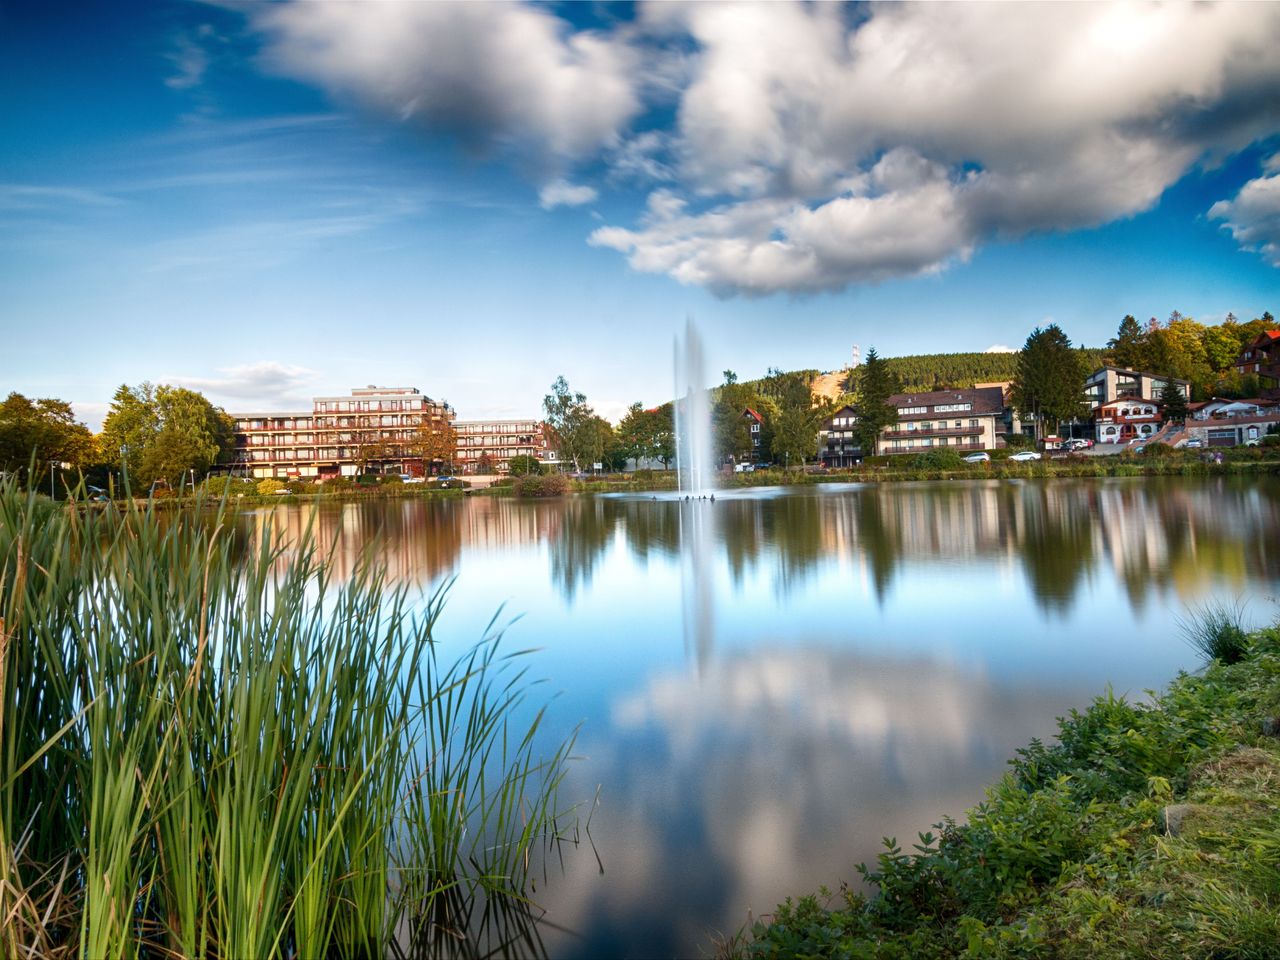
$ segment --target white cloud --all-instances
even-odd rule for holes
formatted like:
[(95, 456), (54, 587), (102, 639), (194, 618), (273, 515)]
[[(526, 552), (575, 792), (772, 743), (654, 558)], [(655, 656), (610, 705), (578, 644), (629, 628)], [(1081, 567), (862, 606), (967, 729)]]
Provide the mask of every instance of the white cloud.
[(161, 377), (159, 382), (169, 383), (205, 393), (215, 403), (235, 402), (242, 409), (246, 401), (253, 406), (266, 409), (277, 409), (291, 405), (310, 408), (309, 390), (317, 377), (316, 372), (307, 368), (271, 360), (264, 361), (218, 369), (218, 377), (207, 377), (172, 375)]
[[(252, 21), (269, 35), (264, 58), (277, 69), (480, 148), (512, 148), (544, 178), (564, 175), (574, 162), (605, 164), (604, 182), (659, 185), (639, 223), (610, 223), (591, 234), (590, 243), (623, 251), (632, 267), (729, 294), (806, 293), (946, 270), (992, 239), (1095, 226), (1146, 211), (1196, 164), (1214, 163), (1280, 130), (1279, 4), (885, 4), (853, 17), (843, 5), (795, 3), (655, 4), (607, 31), (575, 30), (543, 6), (504, 4), (289, 4), (250, 8)], [(1231, 229), (1257, 232), (1242, 190)], [(1268, 241), (1240, 240), (1262, 250)]]
[[(1210, 218), (1225, 220), (1224, 226), (1244, 249), (1260, 253), (1271, 266), (1280, 267), (1280, 172), (1247, 181), (1233, 200), (1218, 201), (1209, 211)], [(1280, 153), (1269, 159), (1263, 167), (1267, 170), (1277, 170), (1280, 165)]]
[(202, 25), (193, 36), (184, 32), (174, 38), (174, 49), (167, 55), (176, 72), (164, 80), (165, 85), (176, 90), (186, 90), (200, 84), (210, 63), (210, 56), (202, 42), (213, 36), (212, 28), (207, 25)]
[(603, 228), (591, 240), (624, 251), (635, 269), (661, 272), (726, 293), (806, 292), (941, 270), (992, 237), (1095, 225), (1147, 210), (1202, 157), (1228, 155), (1280, 125), (1273, 95), (1280, 69), (1265, 52), (1280, 41), (1280, 8), (1265, 6), (1016, 5), (910, 4), (877, 6), (863, 23), (850, 30), (835, 5), (701, 5), (668, 10), (696, 41), (699, 50), (680, 104), (676, 152), (686, 193), (711, 200), (703, 214), (639, 230)]
[(1017, 349), (1007, 345), (1001, 344), (995, 344), (986, 348), (983, 352), (988, 353), (1014, 353), (1018, 352)]
[(598, 196), (597, 190), (587, 185), (575, 185), (563, 179), (557, 179), (543, 186), (539, 192), (540, 205), (545, 210), (551, 210), (558, 206), (567, 206), (576, 207), (595, 201)]
[(319, 83), (335, 94), (355, 97), (399, 119), (450, 133), (474, 148), (509, 146), (532, 152), (542, 163), (583, 156), (618, 143), (621, 131), (640, 108), (634, 58), (628, 47), (590, 31), (572, 32), (567, 24), (543, 8), (506, 3), (379, 3), (375, 4), (301, 3), (252, 9), (252, 20), (271, 37), (264, 60), (281, 73)]

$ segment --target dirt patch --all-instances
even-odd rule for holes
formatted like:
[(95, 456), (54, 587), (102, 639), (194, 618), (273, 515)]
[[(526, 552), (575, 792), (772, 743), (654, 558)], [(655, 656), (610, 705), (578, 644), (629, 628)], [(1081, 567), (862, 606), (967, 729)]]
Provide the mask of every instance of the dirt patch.
[(1258, 748), (1241, 746), (1216, 760), (1204, 763), (1192, 770), (1189, 779), (1192, 784), (1208, 780), (1219, 782), (1230, 782), (1244, 780), (1269, 780), (1280, 775), (1280, 765), (1274, 755)]

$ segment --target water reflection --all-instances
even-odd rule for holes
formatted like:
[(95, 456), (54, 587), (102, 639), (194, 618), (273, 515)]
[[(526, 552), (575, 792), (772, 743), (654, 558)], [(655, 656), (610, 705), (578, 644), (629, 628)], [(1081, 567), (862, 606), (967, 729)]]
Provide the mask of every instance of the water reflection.
[[(698, 955), (712, 926), (727, 931), (788, 895), (854, 878), (853, 864), (874, 857), (885, 834), (908, 841), (945, 813), (960, 815), (1000, 772), (1015, 748), (1054, 730), (1054, 718), (1106, 689), (1138, 694), (1195, 662), (1173, 623), (1185, 605), (1210, 596), (1265, 598), (1280, 590), (1280, 478), (1136, 479), (857, 485), (727, 492), (712, 502), (658, 496), (580, 497), (545, 503), (482, 497), (269, 508), (239, 517), (245, 536), (273, 529), (296, 537), (310, 524), (344, 577), (371, 546), (384, 556), (392, 581), (422, 585), (458, 578), (441, 622), (441, 642), (474, 643), (500, 603), (523, 618), (511, 631), (519, 646), (541, 646), (534, 669), (559, 693), (545, 731), (554, 744), (581, 721), (580, 753), (564, 792), (575, 801), (601, 796), (592, 827), (604, 868), (585, 850), (566, 857), (535, 896), (564, 934), (525, 914), (504, 918), (488, 941), (475, 933), (456, 949), (465, 954), (547, 954), (554, 957)], [(440, 918), (439, 931), (488, 929), (475, 903), (457, 902)]]
[[(339, 574), (348, 574), (371, 543), (376, 542), (393, 581), (432, 582), (457, 571), (462, 553), (545, 547), (556, 592), (569, 602), (590, 585), (609, 550), (619, 540), (640, 563), (684, 557), (691, 574), (725, 569), (736, 587), (764, 571), (779, 603), (803, 588), (832, 561), (849, 557), (866, 573), (876, 598), (883, 604), (903, 568), (923, 564), (989, 563), (1012, 557), (1020, 563), (1035, 600), (1046, 613), (1063, 614), (1076, 603), (1082, 586), (1095, 576), (1115, 577), (1136, 609), (1150, 601), (1153, 584), (1161, 590), (1194, 589), (1203, 564), (1243, 585), (1249, 577), (1275, 578), (1280, 569), (1280, 554), (1265, 547), (1280, 538), (1280, 484), (1273, 480), (1150, 478), (1112, 481), (1009, 481), (859, 486), (851, 489), (811, 488), (765, 497), (723, 496), (715, 502), (668, 499), (592, 497), (533, 503), (494, 498), (447, 501), (414, 500), (270, 508), (248, 512), (239, 522), (253, 529), (280, 531), (295, 538), (311, 523), (322, 546), (332, 550)], [(708, 633), (705, 616), (690, 619), (689, 650), (703, 650)]]
[[(579, 932), (575, 940), (557, 942), (556, 956), (691, 956), (691, 945), (707, 943), (709, 928), (730, 932), (746, 920), (747, 911), (766, 912), (788, 895), (855, 878), (854, 864), (874, 858), (885, 834), (909, 840), (948, 810), (959, 811), (973, 802), (1015, 749), (1030, 736), (1051, 734), (1053, 712), (1082, 702), (1085, 691), (1005, 684), (941, 659), (874, 656), (808, 643), (802, 649), (769, 652), (711, 664), (699, 674), (692, 667), (661, 672), (615, 697), (607, 725), (582, 745), (592, 759), (590, 775), (608, 785), (596, 822), (602, 860), (612, 871), (602, 884), (583, 863), (545, 896), (550, 915)], [(619, 932), (617, 917), (636, 918), (638, 912), (653, 920)]]

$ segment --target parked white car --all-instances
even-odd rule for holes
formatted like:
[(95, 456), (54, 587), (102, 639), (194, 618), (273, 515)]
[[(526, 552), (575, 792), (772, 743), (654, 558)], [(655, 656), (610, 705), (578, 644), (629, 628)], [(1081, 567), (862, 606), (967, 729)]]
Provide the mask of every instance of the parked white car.
[(980, 463), (987, 462), (991, 459), (987, 452), (977, 452), (966, 456), (962, 459), (967, 463)]
[(1037, 461), (1041, 459), (1041, 454), (1033, 451), (1024, 451), (1011, 455), (1008, 459), (1011, 461), (1020, 462)]

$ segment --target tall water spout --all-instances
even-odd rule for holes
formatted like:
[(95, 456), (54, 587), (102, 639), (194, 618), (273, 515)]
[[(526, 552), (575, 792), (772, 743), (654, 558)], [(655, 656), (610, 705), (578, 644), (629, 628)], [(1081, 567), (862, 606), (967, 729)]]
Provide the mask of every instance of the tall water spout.
[(682, 492), (693, 493), (710, 490), (714, 486), (715, 468), (711, 439), (711, 415), (701, 340), (691, 318), (687, 320), (683, 339), (676, 337), (674, 352), (675, 378), (675, 406), (676, 460), (679, 488)]

